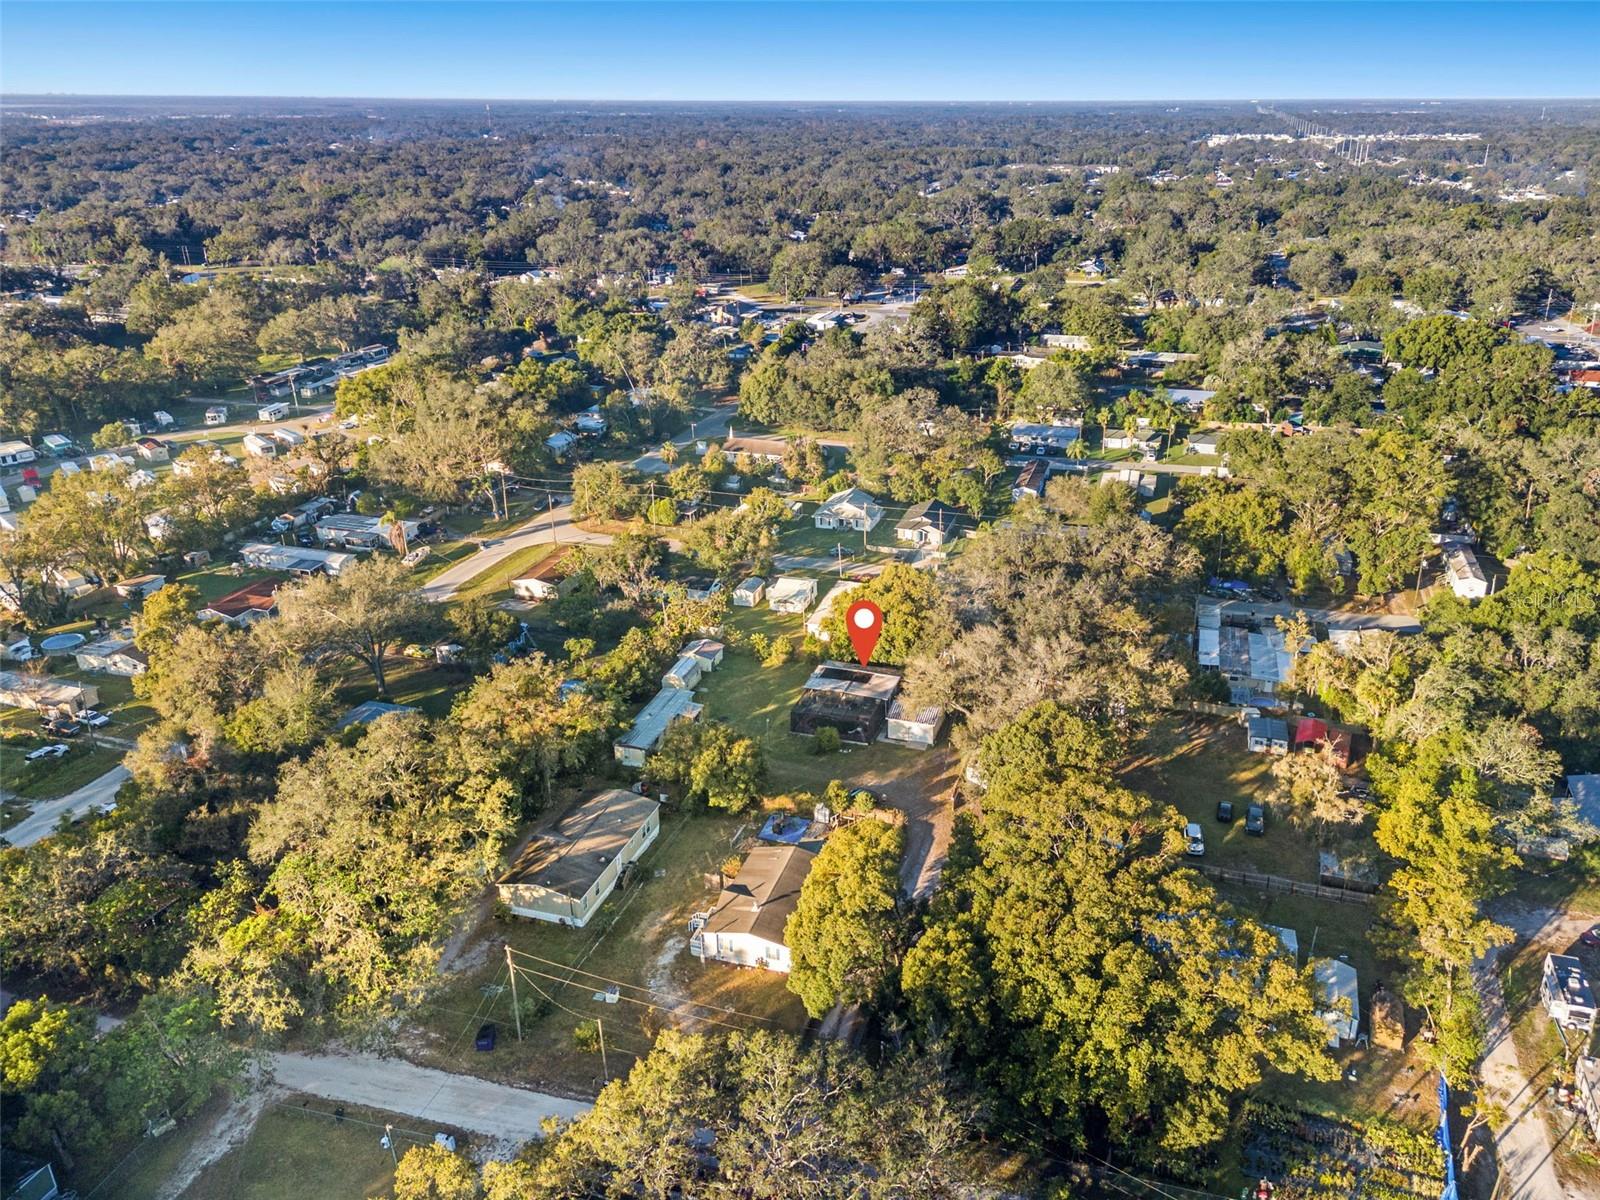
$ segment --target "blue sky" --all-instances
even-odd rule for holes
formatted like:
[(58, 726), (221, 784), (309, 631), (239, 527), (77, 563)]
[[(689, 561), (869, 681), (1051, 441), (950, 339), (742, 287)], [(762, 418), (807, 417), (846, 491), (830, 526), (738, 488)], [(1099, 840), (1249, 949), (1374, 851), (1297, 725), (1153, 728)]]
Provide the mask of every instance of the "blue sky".
[(1578, 3), (1150, 3), (698, 3), (75, 3), (68, 0), (0, 0), (0, 86), (6, 93), (713, 100), (1061, 100), (1390, 97), (1571, 97), (1600, 95), (1592, 49), (1600, 32), (1600, 4)]

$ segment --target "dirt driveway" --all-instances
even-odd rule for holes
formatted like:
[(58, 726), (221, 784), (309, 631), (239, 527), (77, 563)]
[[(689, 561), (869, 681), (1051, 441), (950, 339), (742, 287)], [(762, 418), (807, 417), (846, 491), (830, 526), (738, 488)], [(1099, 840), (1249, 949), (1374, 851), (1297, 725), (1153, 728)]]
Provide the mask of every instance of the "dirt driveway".
[(954, 811), (953, 788), (956, 781), (957, 757), (948, 745), (922, 752), (914, 769), (890, 774), (879, 772), (866, 774), (854, 780), (881, 794), (889, 806), (906, 815), (907, 840), (902, 869), (902, 888), (912, 899), (923, 899), (929, 896), (937, 885), (950, 845)]

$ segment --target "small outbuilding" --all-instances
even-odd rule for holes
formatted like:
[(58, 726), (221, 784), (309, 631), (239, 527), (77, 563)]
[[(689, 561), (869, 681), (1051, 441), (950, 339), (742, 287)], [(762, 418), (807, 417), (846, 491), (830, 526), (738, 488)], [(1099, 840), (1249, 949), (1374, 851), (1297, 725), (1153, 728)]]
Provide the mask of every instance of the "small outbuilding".
[(1247, 720), (1247, 749), (1253, 753), (1286, 754), (1290, 745), (1287, 725), (1283, 720), (1259, 716), (1253, 716)]
[(764, 580), (759, 576), (751, 576), (740, 583), (734, 590), (732, 594), (732, 602), (734, 606), (743, 607), (756, 607), (762, 599), (766, 590)]
[(791, 575), (785, 575), (777, 578), (767, 590), (767, 600), (769, 608), (774, 611), (795, 614), (805, 614), (816, 601), (818, 592), (818, 581), (813, 578)]
[(1328, 1045), (1333, 1048), (1355, 1041), (1359, 1033), (1360, 1018), (1358, 974), (1353, 966), (1340, 959), (1316, 959), (1312, 964), (1313, 979), (1320, 1001), (1318, 1012), (1329, 1028)]
[(896, 696), (887, 709), (887, 720), (883, 736), (885, 740), (924, 749), (932, 747), (940, 735), (945, 719), (945, 710), (936, 706), (929, 706), (913, 710), (901, 697)]
[(369, 724), (382, 717), (395, 714), (407, 714), (421, 711), (413, 706), (396, 704), (377, 700), (370, 700), (359, 703), (345, 712), (336, 723), (335, 728), (341, 731), (352, 726)]

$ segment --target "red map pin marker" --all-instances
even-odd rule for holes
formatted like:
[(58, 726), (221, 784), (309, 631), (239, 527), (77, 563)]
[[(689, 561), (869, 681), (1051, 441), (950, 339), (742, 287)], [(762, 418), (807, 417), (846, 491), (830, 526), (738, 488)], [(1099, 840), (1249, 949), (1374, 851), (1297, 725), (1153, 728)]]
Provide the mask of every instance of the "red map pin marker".
[(867, 600), (860, 600), (851, 604), (847, 610), (846, 621), (848, 632), (859, 662), (864, 666), (868, 664), (881, 635), (883, 626), (883, 614), (876, 604)]

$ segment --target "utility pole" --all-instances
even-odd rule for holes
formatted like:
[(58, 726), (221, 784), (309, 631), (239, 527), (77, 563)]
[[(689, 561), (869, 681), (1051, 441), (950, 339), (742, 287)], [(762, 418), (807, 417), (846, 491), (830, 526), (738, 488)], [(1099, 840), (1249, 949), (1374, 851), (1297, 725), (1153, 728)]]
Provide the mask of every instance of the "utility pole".
[(511, 947), (508, 942), (505, 946), (506, 960), (513, 998), (513, 1012), (516, 1032), (519, 1044), (522, 1040), (522, 1031), (520, 1019), (520, 1008), (517, 995), (515, 966), (512, 959)]
[(552, 538), (553, 543), (559, 545), (559, 528), (553, 514), (554, 507), (553, 496), (547, 487), (547, 510), (550, 515)]
[(509, 519), (509, 508), (507, 494), (506, 475), (504, 469), (499, 472), (501, 488), (501, 513), (502, 519)]
[(398, 1164), (398, 1158), (393, 1137), (393, 1124), (385, 1124), (385, 1133), (381, 1143), (390, 1150), (392, 1159), (396, 1169)]
[(602, 1059), (602, 1066), (604, 1082), (609, 1083), (609, 1073), (605, 1048), (603, 1029), (603, 1020), (597, 1016), (596, 1021), (600, 1052)]

